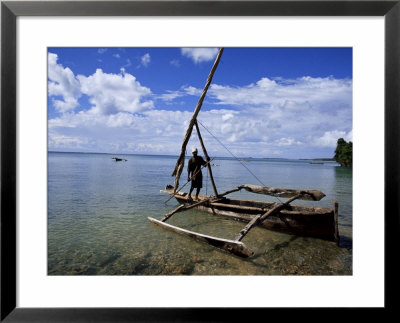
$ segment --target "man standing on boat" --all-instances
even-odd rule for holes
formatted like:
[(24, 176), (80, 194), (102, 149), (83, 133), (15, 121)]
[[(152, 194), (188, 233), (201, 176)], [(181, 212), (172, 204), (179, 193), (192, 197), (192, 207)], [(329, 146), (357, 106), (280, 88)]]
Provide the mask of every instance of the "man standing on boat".
[(189, 200), (192, 200), (191, 194), (194, 188), (197, 188), (196, 192), (195, 199), (198, 200), (198, 196), (200, 191), (202, 187), (202, 176), (201, 167), (205, 165), (206, 161), (200, 156), (197, 156), (198, 152), (197, 148), (193, 148), (192, 151), (193, 157), (189, 159), (188, 166), (188, 181), (192, 180), (191, 181), (191, 187), (189, 193)]

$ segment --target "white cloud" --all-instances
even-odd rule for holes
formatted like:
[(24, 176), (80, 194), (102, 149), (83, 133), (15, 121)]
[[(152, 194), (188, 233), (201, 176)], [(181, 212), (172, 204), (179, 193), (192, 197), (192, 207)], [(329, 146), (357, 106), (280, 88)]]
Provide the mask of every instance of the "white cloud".
[(301, 142), (296, 140), (293, 138), (281, 138), (275, 141), (275, 142), (278, 147), (285, 146), (301, 145), (302, 144)]
[[(212, 110), (206, 113), (202, 112), (199, 118), (204, 118), (209, 115), (206, 122), (217, 136), (231, 143), (238, 143), (242, 141), (268, 143), (268, 151), (279, 151), (283, 147), (288, 148), (297, 146), (334, 147), (338, 138), (343, 137), (347, 140), (351, 137), (352, 123), (352, 81), (347, 79), (321, 78), (302, 77), (298, 79), (276, 79), (262, 78), (256, 82), (242, 87), (224, 86), (213, 83), (205, 99), (214, 104), (227, 107), (227, 109)], [(185, 94), (200, 95), (202, 90), (191, 87), (185, 87), (180, 91), (174, 92), (175, 97), (181, 96)], [(174, 98), (171, 94), (170, 99)]]
[(295, 112), (296, 111), (303, 111), (303, 112), (308, 110), (311, 109), (311, 105), (308, 101), (304, 102), (298, 102), (290, 100), (285, 100), (281, 107), (282, 107), (283, 110)]
[(134, 76), (130, 74), (122, 72), (122, 74), (112, 74), (104, 73), (101, 69), (97, 69), (95, 73), (88, 77), (81, 75), (78, 76), (81, 86), (81, 92), (89, 96), (89, 101), (93, 106), (90, 112), (97, 114), (107, 114), (105, 115), (115, 114), (119, 112), (128, 112), (133, 113), (142, 111), (153, 107), (153, 102), (149, 100), (147, 101), (142, 101), (143, 97), (147, 96), (152, 93), (148, 88), (141, 86)]
[[(336, 141), (340, 137), (346, 138), (351, 134), (341, 130), (327, 130), (323, 128), (305, 132), (302, 128), (296, 128), (296, 120), (288, 121), (283, 117), (271, 121), (268, 115), (268, 109), (260, 107), (253, 107), (242, 111), (225, 109), (201, 111), (198, 118), (203, 139), (206, 144), (210, 156), (229, 156), (230, 154), (214, 137), (218, 138), (233, 153), (237, 156), (251, 156), (255, 157), (282, 156), (283, 152), (290, 155), (290, 151), (300, 146), (330, 147), (330, 153), (313, 157), (332, 157)], [(70, 113), (49, 121), (49, 143), (50, 149), (53, 136), (57, 137), (58, 146), (60, 147), (61, 136), (65, 133), (81, 134), (74, 137), (89, 138), (86, 150), (114, 152), (117, 146), (118, 152), (135, 153), (153, 153), (176, 154), (180, 151), (181, 141), (186, 131), (187, 124), (191, 117), (192, 112), (157, 110), (144, 110), (140, 115), (124, 112), (111, 115), (92, 115), (88, 112)], [(197, 134), (194, 130), (188, 146), (199, 146)], [(65, 137), (65, 147), (74, 142)], [(307, 130), (311, 125), (318, 124), (318, 119), (307, 125)], [(273, 127), (277, 123), (281, 123), (280, 127)], [(294, 155), (291, 157), (305, 157), (301, 155)], [(328, 125), (327, 129), (333, 126)]]
[(170, 61), (170, 65), (177, 67), (180, 67), (180, 63), (179, 60), (175, 59)]
[(218, 52), (218, 48), (183, 48), (182, 47), (181, 52), (182, 55), (190, 58), (196, 63), (204, 62), (213, 60), (216, 56)]
[(70, 136), (55, 134), (51, 135), (49, 135), (49, 146), (53, 149), (60, 149), (64, 148), (69, 149), (81, 149), (86, 147), (89, 141), (87, 138), (84, 138), (80, 136)]
[(167, 90), (166, 93), (163, 94), (158, 97), (160, 99), (168, 102), (180, 97), (184, 96), (185, 94), (181, 91), (173, 91)]
[(303, 108), (309, 108), (310, 104), (319, 104), (322, 102), (351, 103), (352, 93), (352, 81), (347, 79), (319, 78), (305, 77), (293, 80), (286, 80), (279, 82), (265, 78), (260, 79), (257, 83), (241, 87), (224, 86), (215, 84), (210, 87), (210, 94), (217, 100), (219, 104), (240, 105), (244, 104), (249, 105), (272, 104), (284, 106), (297, 109)]
[[(157, 152), (171, 154), (175, 154), (180, 148), (182, 138), (186, 130), (186, 121), (190, 119), (192, 113), (186, 112), (155, 110), (148, 110), (140, 114), (133, 114), (125, 112), (121, 112), (113, 115), (104, 115), (92, 114), (87, 111), (81, 111), (78, 113), (71, 113), (62, 115), (58, 118), (50, 119), (48, 123), (49, 131), (49, 149), (57, 149), (62, 148), (66, 151), (70, 147), (84, 151), (127, 152), (125, 153), (152, 153)], [(73, 139), (85, 138), (79, 142)]]
[(151, 60), (150, 54), (147, 53), (141, 57), (141, 64), (145, 67), (147, 67), (149, 64)]
[[(203, 109), (200, 113), (198, 119), (212, 134), (200, 126), (204, 141), (211, 156), (230, 155), (213, 137), (214, 136), (229, 147), (230, 151), (239, 156), (266, 157), (270, 156), (307, 157), (331, 157), (338, 138), (342, 137), (346, 140), (352, 140), (352, 80), (340, 80), (332, 78), (317, 78), (305, 77), (292, 80), (263, 78), (244, 86), (212, 85), (207, 95), (205, 104), (209, 105), (209, 109)], [(157, 110), (150, 98), (152, 94), (150, 89), (141, 85), (135, 77), (121, 68), (121, 74), (108, 74), (99, 69), (93, 75), (76, 77), (71, 70), (60, 65), (55, 54), (49, 55), (49, 95), (63, 97), (55, 106), (62, 113), (57, 117), (49, 120), (49, 149), (138, 153), (152, 153), (175, 154), (180, 151), (180, 145), (192, 112)], [(186, 85), (176, 90), (170, 90), (157, 97), (169, 103), (178, 98), (191, 95), (199, 96), (203, 90)], [(77, 105), (77, 98), (83, 94), (87, 95), (91, 106), (87, 109), (77, 112), (73, 110)], [(326, 153), (317, 156), (299, 155), (299, 145), (302, 150), (317, 148)], [(199, 146), (197, 135), (194, 130), (189, 146)], [(65, 108), (69, 103), (72, 108)]]
[(223, 115), (222, 116), (222, 121), (226, 121), (232, 119), (234, 117), (233, 113), (227, 113)]
[(352, 131), (347, 132), (345, 131), (334, 130), (332, 131), (328, 131), (324, 133), (321, 137), (315, 139), (314, 144), (315, 146), (326, 147), (336, 147), (338, 138), (342, 138), (348, 141), (352, 141)]
[[(122, 112), (136, 113), (144, 110), (153, 108), (153, 102), (145, 98), (151, 94), (150, 89), (141, 85), (132, 74), (126, 73), (124, 68), (121, 68), (121, 74), (108, 74), (99, 69), (92, 75), (88, 76), (79, 75), (75, 76), (73, 72), (68, 68), (64, 68), (62, 65), (57, 63), (58, 58), (56, 54), (48, 53), (48, 89), (49, 97), (52, 98), (54, 107), (61, 113), (67, 114), (75, 109), (79, 104), (78, 99), (84, 94), (88, 95), (88, 99), (92, 106), (88, 112), (93, 118), (93, 115), (109, 115), (118, 114)], [(114, 117), (115, 120), (110, 120), (111, 124), (120, 124), (122, 121)], [(121, 119), (121, 114), (117, 116)], [(62, 100), (58, 98), (62, 96)]]
[(98, 51), (99, 54), (103, 54), (109, 49), (105, 48), (99, 48)]
[(177, 98), (183, 97), (188, 95), (201, 97), (200, 96), (203, 90), (197, 89), (191, 86), (186, 86), (188, 87), (181, 87), (181, 89), (177, 91), (174, 91), (168, 90), (163, 94), (158, 96), (158, 98), (164, 101), (168, 102), (172, 101)]
[(113, 58), (114, 57), (118, 59), (122, 58), (121, 57), (120, 54), (116, 53), (117, 54), (113, 54)]
[(132, 66), (132, 63), (130, 59), (126, 59), (126, 64), (121, 68), (124, 68)]
[(49, 96), (61, 96), (63, 100), (53, 98), (53, 103), (56, 109), (60, 112), (64, 112), (72, 110), (78, 106), (78, 100), (81, 95), (80, 86), (79, 82), (76, 78), (74, 74), (69, 68), (65, 68), (60, 64), (57, 63), (58, 57), (56, 54), (50, 53), (48, 55), (48, 90)]
[(187, 95), (201, 96), (199, 95), (201, 95), (203, 90), (199, 89), (194, 88), (196, 87), (190, 86), (186, 86), (188, 87), (183, 87), (183, 89)]

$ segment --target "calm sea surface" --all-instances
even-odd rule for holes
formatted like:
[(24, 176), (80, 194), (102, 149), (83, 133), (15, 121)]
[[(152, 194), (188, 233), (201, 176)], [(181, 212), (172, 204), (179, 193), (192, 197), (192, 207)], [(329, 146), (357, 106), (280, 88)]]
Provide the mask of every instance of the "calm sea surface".
[[(327, 195), (319, 202), (298, 201), (294, 204), (300, 204), (331, 207), (334, 200), (339, 201), (339, 222), (340, 242), (339, 246), (334, 242), (279, 233), (256, 227), (242, 241), (256, 253), (252, 258), (243, 259), (223, 252), (152, 224), (147, 219), (148, 215), (158, 219), (178, 205), (174, 198), (164, 205), (169, 196), (159, 192), (168, 184), (174, 184), (171, 174), (177, 157), (163, 156), (120, 155), (127, 162), (115, 162), (109, 154), (58, 153), (48, 152), (48, 275), (352, 275), (352, 169), (339, 167), (336, 163), (313, 164), (299, 160), (265, 160), (251, 159), (242, 162), (266, 186), (291, 188), (320, 189)], [(175, 214), (167, 222), (200, 233), (231, 239), (244, 227), (244, 223), (214, 216), (194, 210)], [(242, 184), (261, 184), (238, 161), (231, 159), (214, 159), (213, 172), (218, 189), (221, 193)], [(229, 196), (276, 202), (276, 198), (243, 192), (237, 192)], [(204, 169), (202, 194), (213, 194), (207, 173)], [(181, 185), (187, 178), (186, 168), (181, 179)]]

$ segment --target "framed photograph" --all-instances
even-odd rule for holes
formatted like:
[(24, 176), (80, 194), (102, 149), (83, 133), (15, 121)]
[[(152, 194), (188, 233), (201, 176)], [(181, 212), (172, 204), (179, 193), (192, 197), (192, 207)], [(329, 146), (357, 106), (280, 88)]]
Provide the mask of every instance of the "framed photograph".
[(233, 321), (276, 308), (373, 308), (391, 310), (395, 305), (390, 292), (399, 284), (393, 259), (398, 231), (399, 105), (400, 1), (143, 1), (43, 2), (3, 1), (1, 7), (1, 186), (1, 320), (6, 322), (29, 321)]

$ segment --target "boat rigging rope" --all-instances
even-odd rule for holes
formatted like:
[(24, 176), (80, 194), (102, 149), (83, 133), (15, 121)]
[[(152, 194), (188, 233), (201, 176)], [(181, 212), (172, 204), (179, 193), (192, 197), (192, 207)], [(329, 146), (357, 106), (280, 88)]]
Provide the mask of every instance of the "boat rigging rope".
[(267, 186), (252, 172), (251, 171), (248, 167), (244, 165), (244, 163), (229, 150), (218, 138), (214, 135), (198, 120), (197, 121), (212, 137), (218, 141), (218, 143), (222, 145), (234, 158), (242, 164), (242, 166), (246, 168), (252, 176), (254, 176), (256, 180), (260, 183), (262, 184), (260, 185)]
[[(219, 140), (216, 136), (212, 134), (210, 130), (208, 130), (197, 118), (197, 121), (213, 138), (218, 141), (218, 143), (224, 147), (242, 166), (247, 169), (247, 170), (261, 185), (265, 187), (266, 186), (250, 169), (237, 157)], [(279, 198), (275, 196), (276, 200), (277, 199), (281, 204), (282, 202)]]

